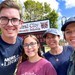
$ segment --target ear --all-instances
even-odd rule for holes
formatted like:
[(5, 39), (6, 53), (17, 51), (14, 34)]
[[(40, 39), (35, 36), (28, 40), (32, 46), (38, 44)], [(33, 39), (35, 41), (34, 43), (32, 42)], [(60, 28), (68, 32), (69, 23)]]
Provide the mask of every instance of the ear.
[(60, 36), (58, 34), (58, 36), (60, 40)]
[(40, 48), (40, 44), (36, 44), (38, 45), (38, 48)]
[(21, 26), (24, 22), (22, 19), (20, 22)]
[(0, 24), (0, 28), (1, 30), (1, 26)]
[(22, 21), (24, 20), (21, 20), (19, 26), (21, 28), (24, 22)]

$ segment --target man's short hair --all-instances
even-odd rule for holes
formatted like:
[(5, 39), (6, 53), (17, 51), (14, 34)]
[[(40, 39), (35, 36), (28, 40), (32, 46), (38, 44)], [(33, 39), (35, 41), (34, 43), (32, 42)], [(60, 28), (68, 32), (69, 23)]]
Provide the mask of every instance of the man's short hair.
[(22, 18), (21, 10), (20, 9), (19, 4), (16, 4), (18, 3), (12, 0), (7, 0), (3, 1), (0, 5), (0, 13), (2, 9), (5, 8), (14, 8), (18, 10), (20, 15), (20, 18)]

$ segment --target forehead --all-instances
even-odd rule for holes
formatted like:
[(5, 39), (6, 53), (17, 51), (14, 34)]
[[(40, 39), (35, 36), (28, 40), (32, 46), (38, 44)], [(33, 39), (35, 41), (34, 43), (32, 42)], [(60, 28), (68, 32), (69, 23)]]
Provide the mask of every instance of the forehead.
[(19, 11), (17, 9), (13, 8), (3, 8), (0, 13), (0, 16), (8, 16), (6, 17), (13, 16), (20, 16), (19, 13)]
[(51, 36), (56, 36), (56, 35), (49, 33), (48, 34), (47, 32), (46, 37)]
[(72, 23), (68, 25), (65, 30), (73, 30), (74, 29), (75, 31), (75, 23)]
[(27, 42), (25, 43), (30, 42), (36, 42), (36, 40), (32, 37), (28, 37), (24, 39), (24, 42)]

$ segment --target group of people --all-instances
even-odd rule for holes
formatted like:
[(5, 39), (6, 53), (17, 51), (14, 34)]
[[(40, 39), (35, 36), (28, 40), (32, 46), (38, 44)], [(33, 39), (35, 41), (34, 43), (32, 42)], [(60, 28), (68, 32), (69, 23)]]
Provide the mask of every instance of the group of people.
[(25, 36), (24, 37), (23, 39), (19, 37), (18, 36), (19, 29), (20, 29), (23, 23), (21, 11), (19, 6), (12, 0), (4, 0), (0, 5), (0, 28), (2, 33), (0, 37), (0, 74), (3, 75), (14, 75), (14, 73), (17, 66), (17, 70), (16, 75), (75, 75), (75, 17), (72, 17), (67, 20), (63, 26), (62, 25), (61, 31), (63, 31), (64, 39), (70, 44), (67, 46), (60, 46), (59, 42), (60, 40), (60, 35), (58, 30), (54, 28), (51, 28), (46, 31), (43, 35), (43, 39), (44, 37), (45, 39), (46, 44), (50, 47), (50, 51), (47, 52), (42, 55), (41, 52), (40, 42), (39, 41), (35, 35), (29, 34)]

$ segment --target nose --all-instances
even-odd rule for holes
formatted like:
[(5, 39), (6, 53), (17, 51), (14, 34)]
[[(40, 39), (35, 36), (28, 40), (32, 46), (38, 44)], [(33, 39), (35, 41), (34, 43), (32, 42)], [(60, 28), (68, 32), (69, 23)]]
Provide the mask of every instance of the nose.
[(7, 25), (9, 26), (13, 26), (11, 20), (9, 20)]
[(32, 48), (30, 44), (28, 47), (28, 48)]
[(75, 37), (75, 31), (70, 34), (72, 35), (70, 36)]

